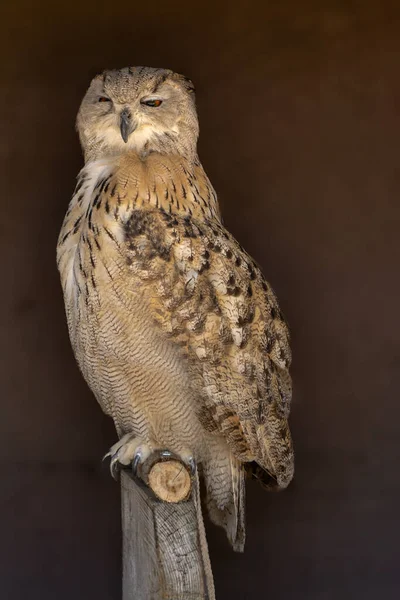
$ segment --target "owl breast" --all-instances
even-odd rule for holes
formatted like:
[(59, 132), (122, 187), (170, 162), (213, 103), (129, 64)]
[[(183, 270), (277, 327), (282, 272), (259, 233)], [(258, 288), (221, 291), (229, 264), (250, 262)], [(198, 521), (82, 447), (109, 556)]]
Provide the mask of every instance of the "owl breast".
[[(195, 399), (185, 361), (176, 345), (156, 325), (149, 306), (148, 291), (143, 281), (134, 277), (124, 241), (124, 224), (129, 208), (117, 202), (112, 208), (104, 202), (98, 209), (96, 203), (96, 182), (92, 187), (91, 198), (83, 197), (81, 202), (76, 202), (63, 229), (72, 232), (64, 241), (69, 241), (68, 248), (58, 256), (62, 275), (69, 332), (76, 359), (84, 376), (104, 411), (113, 418), (120, 434), (133, 431), (164, 442), (168, 447), (175, 448), (177, 438), (179, 442), (195, 448), (202, 444), (202, 430), (193, 406)], [(77, 221), (80, 228), (74, 232)]]

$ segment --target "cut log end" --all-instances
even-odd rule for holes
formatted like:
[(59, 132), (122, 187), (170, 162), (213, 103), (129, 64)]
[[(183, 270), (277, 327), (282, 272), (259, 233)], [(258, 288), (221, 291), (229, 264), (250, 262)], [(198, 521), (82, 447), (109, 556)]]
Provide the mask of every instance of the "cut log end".
[(184, 464), (176, 460), (166, 460), (168, 461), (158, 462), (153, 465), (148, 476), (148, 485), (159, 499), (165, 502), (171, 503), (175, 503), (187, 500), (190, 494), (192, 481), (189, 472)]

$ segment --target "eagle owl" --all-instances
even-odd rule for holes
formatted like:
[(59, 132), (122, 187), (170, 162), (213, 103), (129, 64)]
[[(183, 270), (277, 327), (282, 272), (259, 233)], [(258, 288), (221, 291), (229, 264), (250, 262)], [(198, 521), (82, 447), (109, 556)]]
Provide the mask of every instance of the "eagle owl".
[(78, 111), (77, 126), (85, 160), (60, 232), (57, 251), (70, 338), (79, 367), (105, 413), (112, 417), (120, 440), (110, 450), (112, 468), (146, 458), (154, 449), (167, 448), (185, 461), (197, 463), (203, 472), (210, 518), (224, 527), (235, 550), (244, 549), (244, 482), (246, 473), (264, 482), (267, 487), (285, 488), (293, 476), (293, 451), (288, 423), (291, 395), (289, 332), (273, 291), (257, 265), (222, 224), (216, 194), (197, 156), (198, 122), (192, 81), (167, 69), (132, 67), (104, 72), (93, 79)]

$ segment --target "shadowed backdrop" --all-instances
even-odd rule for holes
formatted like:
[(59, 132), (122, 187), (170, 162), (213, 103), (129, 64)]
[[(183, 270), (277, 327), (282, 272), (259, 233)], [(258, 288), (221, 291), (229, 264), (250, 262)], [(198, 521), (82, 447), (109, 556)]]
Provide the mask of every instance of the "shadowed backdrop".
[(291, 423), (296, 449), (296, 478), (285, 493), (267, 494), (253, 482), (248, 485), (246, 554), (234, 555), (222, 530), (207, 526), (218, 600), (249, 600), (267, 598), (278, 600), (397, 600), (400, 595), (400, 573), (398, 567), (400, 460), (399, 237), (400, 218), (399, 119), (400, 9), (399, 2), (283, 0), (278, 3), (219, 2), (192, 4), (183, 1), (102, 3), (91, 1), (62, 3), (10, 1), (2, 3), (0, 140), (2, 195), (0, 227), (2, 286), (0, 297), (2, 417), (0, 423), (1, 487), (0, 598), (6, 600), (118, 600), (121, 594), (119, 489), (100, 459), (115, 439), (113, 424), (101, 411), (77, 369), (69, 343), (55, 258), (56, 239), (82, 160), (74, 123), (78, 106), (92, 76), (103, 69), (135, 65), (166, 67), (185, 74), (195, 81), (200, 122), (200, 157), (220, 197), (225, 224), (255, 258), (276, 291), (292, 330), (294, 395)]

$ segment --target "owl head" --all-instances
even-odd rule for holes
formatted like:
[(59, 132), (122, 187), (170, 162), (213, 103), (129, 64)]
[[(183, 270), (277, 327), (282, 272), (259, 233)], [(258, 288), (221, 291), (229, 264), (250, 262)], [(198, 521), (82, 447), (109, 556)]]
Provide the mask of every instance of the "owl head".
[(195, 155), (198, 135), (198, 121), (196, 111), (193, 84), (189, 79), (170, 70), (145, 67), (131, 67), (118, 70), (106, 71), (93, 79), (82, 101), (77, 118), (77, 127), (86, 161), (131, 151), (144, 154), (154, 151), (182, 154), (186, 156)]

